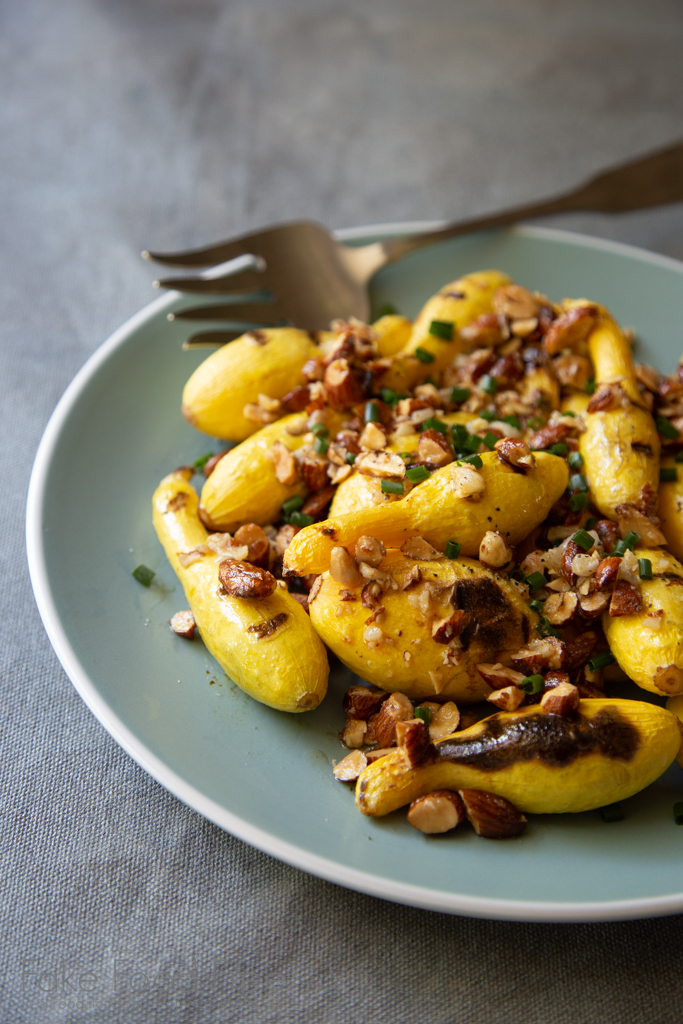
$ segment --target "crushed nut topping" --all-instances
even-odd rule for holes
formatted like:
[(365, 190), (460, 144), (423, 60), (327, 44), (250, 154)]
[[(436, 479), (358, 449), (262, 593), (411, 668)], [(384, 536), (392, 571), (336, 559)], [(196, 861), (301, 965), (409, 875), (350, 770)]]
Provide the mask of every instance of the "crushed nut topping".
[(426, 834), (441, 834), (453, 829), (465, 819), (465, 809), (463, 801), (457, 793), (447, 790), (436, 790), (413, 801), (410, 805), (407, 817), (408, 822), (416, 829)]
[(190, 640), (193, 638), (196, 626), (194, 616), (191, 610), (185, 610), (174, 613), (169, 623), (171, 630), (176, 634)]

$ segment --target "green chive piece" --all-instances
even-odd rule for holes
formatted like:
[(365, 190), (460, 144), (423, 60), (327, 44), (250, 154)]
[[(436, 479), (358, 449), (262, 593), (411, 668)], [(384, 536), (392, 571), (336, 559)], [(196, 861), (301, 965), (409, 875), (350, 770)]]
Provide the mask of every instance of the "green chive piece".
[(425, 724), (428, 728), (431, 720), (431, 712), (429, 708), (419, 706), (414, 709), (414, 717), (422, 720)]
[(674, 457), (674, 461), (679, 464), (683, 462), (683, 450), (679, 451), (679, 453), (678, 451)]
[(294, 496), (285, 500), (282, 505), (282, 513), (287, 516), (303, 506), (304, 502), (304, 498), (300, 496)]
[(483, 463), (481, 457), (476, 454), (463, 457), (460, 461), (468, 464), (473, 466), (478, 469), (482, 468)]
[(301, 528), (311, 525), (314, 521), (314, 517), (303, 513), (299, 511), (294, 511), (289, 518), (290, 523)]
[(572, 540), (585, 551), (589, 551), (594, 545), (594, 539), (586, 530), (580, 529), (577, 533), (573, 535)]
[(639, 577), (643, 580), (651, 580), (653, 577), (651, 560), (644, 558), (640, 558), (638, 561)]
[(346, 463), (352, 465), (355, 463), (356, 458), (356, 454), (351, 452), (347, 452), (345, 459)]
[(570, 509), (573, 511), (579, 511), (585, 508), (588, 500), (586, 493), (576, 493), (571, 496), (569, 502)]
[(327, 453), (329, 447), (329, 443), (324, 437), (318, 436), (314, 439), (313, 446), (314, 450), (319, 454), (324, 455)]
[(615, 804), (608, 805), (599, 809), (601, 817), (604, 822), (609, 823), (624, 820), (625, 816), (622, 805), (618, 803), (613, 803)]
[(683, 802), (677, 802), (673, 807), (673, 815), (676, 825), (683, 825)]
[(384, 479), (381, 480), (381, 492), (389, 494), (403, 494), (403, 484), (399, 481)]
[(479, 380), (479, 387), (485, 392), (493, 396), (497, 393), (498, 387), (497, 380), (488, 374), (484, 374)]
[(489, 422), (491, 422), (497, 419), (496, 413), (489, 410), (483, 410), (479, 412), (479, 417)]
[(622, 539), (616, 543), (614, 550), (610, 554), (614, 557), (623, 557), (624, 554), (627, 548), (625, 543)]
[(640, 535), (636, 532), (630, 530), (623, 541), (626, 547), (632, 550), (635, 548), (640, 541)]
[(193, 462), (193, 467), (197, 472), (201, 472), (208, 461), (213, 457), (214, 453), (210, 452), (198, 458)]
[(444, 434), (447, 433), (448, 425), (442, 421), (434, 417), (430, 417), (422, 423), (422, 429), (434, 429)]
[(432, 320), (430, 324), (428, 333), (442, 340), (449, 341), (453, 341), (454, 326), (453, 322), (436, 320)]
[(527, 422), (528, 426), (533, 429), (538, 430), (544, 426), (544, 421), (537, 417), (530, 417)]
[(615, 662), (615, 656), (609, 651), (605, 651), (595, 656), (588, 661), (588, 666), (590, 670), (594, 672), (602, 669)]
[(529, 603), (530, 608), (540, 614), (544, 607), (544, 601), (536, 599), (532, 599)]
[(369, 401), (365, 403), (364, 417), (365, 423), (372, 422), (380, 422), (381, 419), (377, 403), (373, 401)]
[(538, 622), (536, 628), (540, 636), (544, 638), (550, 636), (560, 638), (561, 634), (556, 628), (552, 626), (547, 618), (541, 617)]
[(568, 487), (571, 491), (580, 491), (584, 492), (588, 491), (589, 487), (586, 477), (583, 474), (578, 473), (570, 475)]
[(453, 424), (451, 427), (451, 431), (454, 444), (457, 449), (461, 449), (468, 440), (469, 436), (465, 426), (461, 424)]
[(325, 437), (329, 436), (329, 430), (325, 425), (321, 423), (316, 423), (311, 428), (311, 432), (316, 436)]
[(658, 417), (655, 422), (658, 432), (668, 439), (677, 439), (679, 436), (679, 432), (670, 421), (663, 417)]
[(470, 389), (466, 387), (454, 386), (451, 393), (451, 402), (457, 404), (465, 402), (470, 396)]
[(424, 466), (420, 465), (409, 468), (406, 472), (406, 478), (412, 483), (419, 483), (429, 478), (430, 474), (429, 470)]
[(400, 399), (399, 394), (388, 388), (382, 388), (380, 394), (381, 398), (387, 405), (392, 406), (396, 405)]
[(593, 395), (596, 389), (596, 383), (594, 378), (589, 378), (586, 382), (585, 388), (585, 392), (589, 395)]
[(457, 542), (451, 540), (447, 542), (445, 552), (445, 556), (450, 559), (453, 560), (458, 558), (461, 548), (461, 544)]
[(143, 564), (141, 564), (132, 571), (132, 576), (140, 583), (146, 587), (150, 586), (156, 574), (156, 573)]
[(519, 685), (527, 694), (532, 695), (537, 693), (544, 689), (544, 677), (538, 673), (529, 677), (525, 677)]
[(432, 353), (421, 347), (415, 349), (414, 355), (423, 363), (427, 364), (431, 363), (435, 361), (435, 357)]
[(672, 468), (660, 468), (659, 475), (660, 482), (676, 482), (678, 479), (678, 470), (674, 467)]
[(568, 460), (569, 466), (573, 469), (579, 469), (583, 464), (583, 458), (579, 451), (574, 451), (569, 453)]
[(521, 423), (518, 417), (514, 415), (510, 415), (505, 417), (504, 417), (502, 422), (505, 422), (519, 430), (521, 430)]
[(396, 315), (397, 311), (396, 307), (390, 303), (386, 303), (381, 306), (378, 312), (378, 319), (382, 317), (392, 315)]
[(403, 452), (399, 454), (399, 457), (403, 459), (408, 459), (408, 460), (412, 459), (413, 455), (407, 452)]
[(574, 418), (576, 417), (576, 413), (572, 411), (568, 410), (567, 410), (562, 413), (563, 416), (568, 416)]
[(497, 435), (492, 432), (488, 432), (483, 438), (483, 444), (490, 449), (494, 448), (496, 443), (499, 439)]
[(568, 448), (567, 444), (562, 442), (551, 445), (548, 451), (552, 454), (558, 456), (565, 456), (568, 452)]
[(594, 529), (596, 527), (598, 520), (596, 517), (590, 517), (585, 524), (585, 529), (589, 531)]
[(545, 576), (537, 571), (525, 578), (525, 582), (529, 587), (532, 592), (537, 590), (544, 586), (547, 582)]
[(483, 441), (483, 438), (475, 434), (471, 434), (464, 445), (464, 449), (470, 452), (476, 452), (479, 448)]

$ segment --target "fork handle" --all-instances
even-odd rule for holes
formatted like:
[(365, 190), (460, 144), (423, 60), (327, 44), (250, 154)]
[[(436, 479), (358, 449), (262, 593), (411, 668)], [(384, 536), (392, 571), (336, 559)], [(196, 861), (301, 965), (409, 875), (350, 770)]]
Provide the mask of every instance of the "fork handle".
[(407, 237), (391, 239), (379, 244), (382, 253), (377, 252), (377, 245), (365, 247), (375, 249), (376, 260), (383, 258), (373, 272), (413, 251), (437, 242), (469, 233), (504, 226), (524, 220), (563, 212), (592, 211), (615, 213), (670, 203), (683, 200), (683, 142), (596, 175), (577, 188), (550, 200), (448, 225), (440, 229)]

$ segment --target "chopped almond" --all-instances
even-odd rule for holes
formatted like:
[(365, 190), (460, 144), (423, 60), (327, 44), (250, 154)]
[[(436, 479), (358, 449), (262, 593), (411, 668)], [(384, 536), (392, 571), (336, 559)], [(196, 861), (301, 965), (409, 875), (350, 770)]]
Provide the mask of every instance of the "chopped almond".
[(359, 563), (365, 563), (375, 568), (379, 565), (386, 552), (384, 545), (376, 538), (366, 535), (362, 535), (356, 542), (354, 550), (356, 561)]
[(499, 532), (487, 531), (482, 539), (479, 549), (479, 559), (482, 564), (488, 567), (496, 569), (502, 568), (511, 562), (513, 555), (513, 551)]
[(416, 829), (426, 834), (441, 834), (451, 830), (463, 821), (466, 815), (463, 801), (457, 793), (447, 790), (438, 790), (418, 798), (411, 803), (407, 817), (408, 822)]
[(383, 703), (374, 722), (374, 730), (375, 740), (380, 747), (388, 747), (396, 744), (396, 726), (399, 721), (406, 721), (413, 718), (413, 703), (403, 694), (397, 692), (390, 695)]
[(356, 563), (343, 546), (337, 546), (332, 549), (330, 560), (330, 574), (333, 580), (341, 586), (347, 588), (355, 588), (361, 585), (362, 579)]
[(515, 686), (510, 686), (496, 690), (489, 694), (486, 699), (500, 708), (505, 711), (514, 711), (521, 705), (526, 696), (525, 692), (521, 689)]
[(460, 712), (456, 704), (452, 701), (449, 701), (444, 704), (432, 715), (429, 726), (429, 734), (431, 742), (438, 742), (456, 731), (460, 723)]
[(333, 772), (336, 779), (344, 782), (351, 781), (355, 781), (363, 770), (367, 767), (367, 759), (361, 750), (354, 750), (338, 763), (333, 761)]
[(423, 720), (418, 718), (396, 722), (396, 743), (402, 750), (408, 768), (417, 768), (427, 759), (431, 746), (428, 730)]
[(563, 682), (546, 691), (541, 699), (540, 704), (544, 711), (553, 714), (567, 715), (573, 712), (579, 707), (580, 697), (579, 691), (577, 687), (568, 682)]
[(342, 730), (339, 735), (341, 741), (349, 748), (358, 748), (363, 745), (367, 726), (366, 720), (349, 718), (346, 722)]
[(507, 800), (495, 794), (483, 791), (470, 789), (458, 791), (465, 806), (467, 817), (473, 825), (478, 835), (487, 838), (498, 839), (515, 837), (521, 834), (526, 827), (527, 819)]
[(299, 476), (297, 464), (292, 453), (280, 440), (276, 440), (271, 448), (265, 455), (274, 463), (276, 479), (280, 482), (288, 487), (297, 482)]
[(405, 541), (400, 550), (407, 558), (417, 560), (433, 560), (441, 558), (443, 553), (437, 550), (423, 538), (419, 536), (415, 536)]
[(480, 663), (476, 665), (477, 671), (488, 685), (495, 690), (512, 686), (517, 686), (522, 682), (525, 677), (523, 673), (507, 667), (499, 663), (492, 664), (488, 663)]
[(174, 613), (169, 623), (171, 630), (178, 635), (190, 640), (193, 638), (196, 626), (195, 620), (191, 610), (185, 610)]

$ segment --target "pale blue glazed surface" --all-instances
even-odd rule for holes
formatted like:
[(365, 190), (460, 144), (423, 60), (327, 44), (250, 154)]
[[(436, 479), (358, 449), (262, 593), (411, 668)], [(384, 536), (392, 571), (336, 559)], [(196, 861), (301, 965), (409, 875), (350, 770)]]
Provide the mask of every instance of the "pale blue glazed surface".
[[(344, 755), (336, 735), (341, 717), (339, 698), (349, 680), (345, 670), (333, 671), (328, 698), (316, 712), (290, 717), (256, 704), (228, 682), (198, 640), (190, 644), (171, 637), (166, 623), (172, 613), (187, 604), (151, 527), (151, 495), (160, 478), (171, 469), (221, 446), (190, 429), (178, 411), (182, 385), (207, 351), (183, 352), (180, 346), (188, 325), (167, 323), (166, 311), (196, 301), (185, 297), (140, 322), (105, 359), (74, 400), (54, 443), (42, 491), (43, 552), (32, 550), (32, 563), (44, 556), (47, 588), (75, 659), (103, 703), (136, 738), (135, 754), (144, 764), (146, 751), (196, 791), (245, 823), (302, 852), (288, 859), (310, 869), (309, 854), (324, 858), (343, 869), (350, 868), (397, 883), (396, 899), (402, 883), (449, 894), (443, 909), (458, 909), (458, 897), (541, 903), (595, 903), (643, 899), (683, 893), (683, 829), (674, 825), (670, 806), (683, 795), (683, 773), (674, 765), (660, 782), (626, 803), (627, 820), (607, 826), (596, 813), (561, 817), (534, 817), (523, 839), (503, 843), (485, 842), (464, 828), (439, 839), (428, 839), (407, 826), (403, 812), (379, 821), (364, 819), (355, 808), (351, 791), (333, 780), (330, 761)], [(377, 307), (388, 301), (411, 316), (437, 287), (471, 270), (494, 266), (557, 300), (568, 294), (600, 300), (639, 335), (638, 357), (670, 371), (683, 351), (683, 264), (559, 233), (515, 231), (463, 239), (415, 255), (381, 273), (374, 288)], [(141, 562), (156, 570), (159, 585), (145, 590), (129, 574)], [(37, 596), (45, 618), (45, 592)]]

